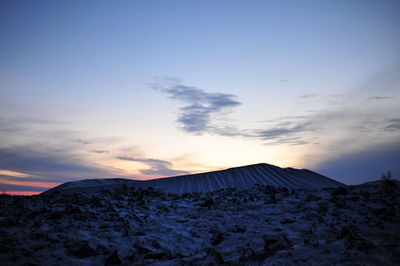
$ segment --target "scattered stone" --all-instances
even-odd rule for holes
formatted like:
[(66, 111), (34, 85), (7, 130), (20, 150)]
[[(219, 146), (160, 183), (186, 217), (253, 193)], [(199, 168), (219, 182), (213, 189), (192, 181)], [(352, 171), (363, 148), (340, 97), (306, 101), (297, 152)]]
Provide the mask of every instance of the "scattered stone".
[(26, 258), (29, 257), (31, 257), (33, 254), (31, 251), (25, 248), (22, 248), (20, 251), (21, 255)]
[(37, 266), (39, 265), (31, 262), (27, 262), (21, 265), (24, 266)]
[(247, 229), (246, 226), (235, 225), (233, 229), (231, 229), (231, 232), (238, 233), (242, 233), (246, 232)]
[(205, 201), (199, 204), (199, 206), (204, 207), (209, 207), (213, 205), (214, 203), (215, 202), (211, 199), (206, 199)]
[(211, 260), (211, 264), (214, 265), (214, 264), (219, 265), (224, 264), (224, 260), (220, 253), (214, 249), (212, 248), (208, 248), (204, 251), (206, 251), (207, 255)]
[(286, 250), (291, 248), (291, 243), (287, 236), (283, 234), (279, 234), (281, 235), (265, 235), (263, 236), (264, 244), (264, 251), (267, 256), (270, 256), (280, 250)]
[(192, 230), (190, 232), (192, 237), (199, 238), (200, 237), (198, 233)]
[(138, 252), (140, 254), (144, 254), (152, 252), (153, 251), (147, 248), (142, 246), (141, 244), (137, 243), (134, 246), (134, 247)]
[(151, 239), (150, 242), (151, 246), (156, 249), (160, 249), (162, 248), (159, 242), (155, 239)]
[(101, 244), (99, 244), (96, 249), (96, 254), (106, 254), (110, 253), (110, 250), (105, 246)]
[(82, 241), (80, 241), (77, 243), (70, 244), (68, 250), (71, 255), (77, 258), (84, 258), (95, 255), (95, 250), (89, 246), (88, 241), (84, 240)]
[(163, 259), (167, 257), (167, 254), (163, 252), (150, 252), (146, 254), (145, 254), (144, 258), (147, 259), (156, 259), (158, 260)]
[(117, 250), (113, 250), (115, 251), (105, 259), (104, 264), (107, 265), (121, 265), (122, 263), (122, 262), (118, 254)]
[(222, 242), (224, 238), (222, 233), (221, 232), (217, 232), (216, 235), (215, 233), (211, 239), (211, 243), (213, 246), (217, 246), (218, 245)]
[(11, 250), (7, 245), (1, 244), (0, 247), (0, 254), (7, 253), (11, 251)]
[[(22, 197), (0, 196), (0, 264), (35, 266), (26, 262), (41, 262), (52, 265), (58, 265), (68, 260), (72, 263), (96, 265), (287, 265), (320, 265), (324, 263), (346, 265), (357, 263), (361, 265), (400, 265), (399, 252), (400, 190), (380, 182), (364, 185), (332, 189), (286, 191), (261, 185), (243, 190), (225, 189), (210, 193), (195, 193), (180, 195), (162, 193), (156, 190), (144, 190), (137, 188), (123, 188), (113, 192), (105, 191), (90, 196), (86, 194)], [(293, 234), (293, 241), (284, 233), (288, 230)], [(400, 187), (400, 182), (394, 180), (396, 187)], [(274, 202), (265, 206), (264, 200)], [(140, 200), (144, 206), (138, 207)]]
[(285, 218), (281, 220), (280, 223), (283, 224), (290, 224), (295, 222), (295, 220), (289, 218)]
[(347, 195), (349, 194), (348, 189), (345, 187), (338, 187), (334, 189), (331, 194), (332, 196), (336, 196)]

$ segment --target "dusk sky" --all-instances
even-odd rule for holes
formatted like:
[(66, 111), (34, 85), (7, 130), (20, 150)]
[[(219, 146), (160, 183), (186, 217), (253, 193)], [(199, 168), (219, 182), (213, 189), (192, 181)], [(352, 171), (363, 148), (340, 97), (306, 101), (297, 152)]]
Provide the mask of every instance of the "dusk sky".
[(347, 184), (357, 184), (378, 179), (383, 172), (390, 171), (398, 179), (400, 171), (400, 1), (373, 0), (305, 1), (160, 1), (39, 1), (1, 0), (0, 6), (0, 190), (10, 193), (29, 194), (42, 191), (68, 181), (96, 178), (116, 178), (147, 179), (208, 171), (263, 162), (283, 167), (307, 168)]

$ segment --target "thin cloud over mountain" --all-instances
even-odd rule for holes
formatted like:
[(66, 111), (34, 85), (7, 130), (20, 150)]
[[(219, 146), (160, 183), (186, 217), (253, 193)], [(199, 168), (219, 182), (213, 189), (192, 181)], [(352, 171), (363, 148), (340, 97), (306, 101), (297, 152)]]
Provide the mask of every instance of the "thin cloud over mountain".
[(189, 174), (190, 172), (182, 170), (174, 170), (170, 168), (173, 166), (171, 162), (163, 160), (146, 158), (137, 158), (133, 157), (119, 156), (121, 157), (117, 157), (117, 159), (128, 161), (139, 162), (144, 164), (150, 167), (150, 169), (143, 169), (139, 170), (139, 172), (145, 175), (167, 176), (180, 175), (185, 174)]

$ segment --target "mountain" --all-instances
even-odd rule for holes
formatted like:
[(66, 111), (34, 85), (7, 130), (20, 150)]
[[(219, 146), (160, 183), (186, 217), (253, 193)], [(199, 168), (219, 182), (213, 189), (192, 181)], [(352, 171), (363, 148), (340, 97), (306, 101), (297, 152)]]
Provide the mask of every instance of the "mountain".
[(123, 185), (134, 186), (144, 188), (152, 187), (165, 192), (179, 194), (195, 192), (209, 192), (221, 189), (231, 188), (242, 189), (250, 188), (256, 184), (267, 185), (275, 187), (282, 187), (290, 189), (316, 189), (328, 187), (346, 186), (345, 185), (329, 178), (306, 169), (282, 168), (265, 163), (257, 164), (231, 168), (224, 170), (196, 174), (179, 176), (142, 181), (126, 179), (96, 179), (68, 182), (47, 191), (43, 193), (59, 192), (64, 193), (97, 192), (106, 189), (116, 188)]

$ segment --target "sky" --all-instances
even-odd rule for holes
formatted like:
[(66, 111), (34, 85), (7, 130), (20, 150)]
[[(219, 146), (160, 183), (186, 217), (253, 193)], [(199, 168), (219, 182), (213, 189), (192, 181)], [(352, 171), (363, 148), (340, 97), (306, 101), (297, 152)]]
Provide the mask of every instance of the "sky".
[(349, 0), (327, 1), (323, 0), (205, 1), (157, 1), (153, 0), (139, 1), (41, 1), (1, 0), (0, 5), (0, 190), (7, 193), (20, 194), (35, 194), (64, 182), (95, 178), (128, 178), (141, 180), (208, 171), (264, 162), (283, 167), (307, 168), (347, 184), (358, 184), (378, 179), (389, 170), (395, 179), (400, 177), (400, 0)]

